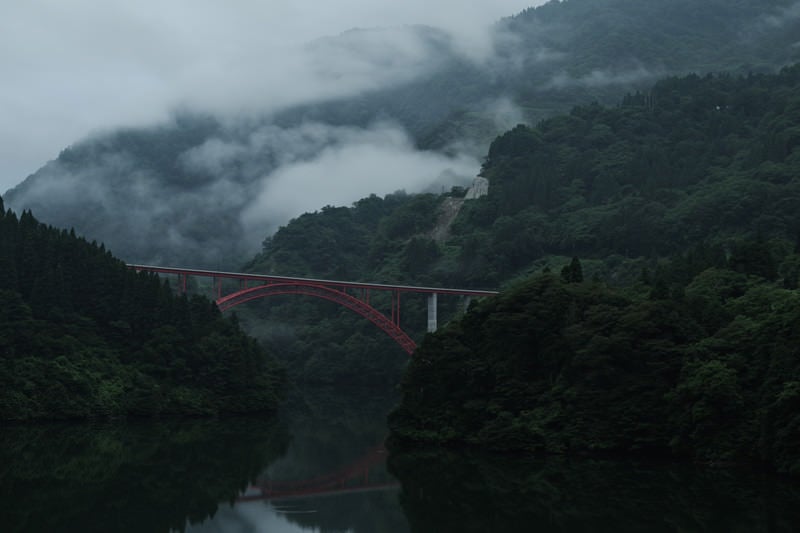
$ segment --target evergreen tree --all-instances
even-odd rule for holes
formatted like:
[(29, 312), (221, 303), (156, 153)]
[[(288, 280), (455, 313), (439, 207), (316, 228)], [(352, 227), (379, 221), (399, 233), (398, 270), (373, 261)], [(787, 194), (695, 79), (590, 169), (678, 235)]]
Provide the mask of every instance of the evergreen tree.
[(18, 220), (12, 211), (0, 213), (0, 420), (170, 414), (213, 414), (223, 412), (251, 412), (275, 409), (279, 400), (283, 372), (263, 349), (240, 331), (238, 325), (223, 318), (213, 303), (196, 295), (189, 302), (184, 294), (177, 298), (155, 275), (131, 271), (102, 247), (77, 237), (74, 232), (61, 231), (40, 224), (28, 210)]
[(573, 257), (569, 265), (562, 268), (561, 275), (562, 280), (567, 283), (581, 283), (583, 280), (583, 273), (581, 263), (577, 257)]

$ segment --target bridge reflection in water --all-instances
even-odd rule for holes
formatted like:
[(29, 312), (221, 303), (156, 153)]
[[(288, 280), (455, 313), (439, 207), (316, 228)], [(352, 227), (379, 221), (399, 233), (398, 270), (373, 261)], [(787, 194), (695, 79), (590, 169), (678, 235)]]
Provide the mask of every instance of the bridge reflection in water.
[[(427, 331), (436, 331), (438, 322), (438, 295), (462, 296), (466, 307), (471, 298), (493, 296), (497, 291), (485, 290), (411, 286), (331, 280), (203, 270), (160, 266), (131, 264), (127, 267), (141, 273), (146, 272), (178, 276), (178, 290), (186, 292), (189, 277), (211, 278), (215, 301), (220, 310), (224, 311), (241, 304), (260, 298), (289, 294), (311, 296), (335, 302), (355, 312), (371, 321), (394, 340), (410, 355), (416, 349), (416, 344), (400, 326), (401, 294), (426, 294), (428, 299), (428, 310)], [(389, 293), (391, 310), (387, 313), (381, 311), (371, 304), (371, 296), (373, 292)], [(224, 280), (235, 280), (234, 288), (224, 284)]]
[(338, 495), (348, 493), (365, 492), (398, 488), (399, 484), (395, 481), (387, 480), (385, 476), (370, 476), (371, 471), (380, 470), (385, 473), (386, 451), (382, 444), (366, 452), (364, 456), (341, 468), (326, 474), (303, 480), (273, 480), (265, 477), (256, 484), (248, 488), (244, 494), (237, 498), (237, 502), (247, 502), (261, 500), (281, 500), (297, 498)]

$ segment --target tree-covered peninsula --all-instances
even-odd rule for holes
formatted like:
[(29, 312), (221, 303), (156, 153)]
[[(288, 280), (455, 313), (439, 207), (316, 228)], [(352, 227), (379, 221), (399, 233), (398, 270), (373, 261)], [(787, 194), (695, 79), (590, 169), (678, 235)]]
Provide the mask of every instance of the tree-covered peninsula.
[(167, 284), (152, 274), (133, 272), (107, 250), (70, 232), (40, 224), (28, 210), (18, 217), (12, 210), (5, 210), (0, 199), (0, 420), (54, 419), (158, 415), (163, 414), (202, 415), (226, 412), (250, 412), (274, 410), (279, 400), (283, 377), (280, 368), (255, 341), (241, 332), (236, 321), (223, 318), (212, 302), (199, 296), (174, 295)]
[(613, 289), (601, 282), (567, 282), (569, 276), (546, 273), (529, 278), (495, 298), (476, 304), (462, 319), (427, 337), (415, 353), (402, 383), (403, 403), (389, 418), (394, 441), (477, 446), (506, 451), (631, 454), (685, 457), (705, 462), (763, 462), (782, 472), (800, 475), (800, 299), (800, 293), (764, 279), (752, 269), (733, 262), (698, 261), (687, 271), (685, 260), (675, 260), (663, 273), (676, 290), (666, 291), (662, 281), (640, 283), (625, 290)]

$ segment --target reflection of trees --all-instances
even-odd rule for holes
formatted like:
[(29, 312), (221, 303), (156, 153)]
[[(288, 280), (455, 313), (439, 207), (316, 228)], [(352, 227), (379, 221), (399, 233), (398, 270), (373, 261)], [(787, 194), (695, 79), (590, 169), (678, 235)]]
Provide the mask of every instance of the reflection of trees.
[(570, 460), (562, 458), (534, 459), (519, 457), (497, 457), (447, 451), (393, 453), (389, 458), (389, 470), (403, 483), (400, 498), (412, 531), (463, 532), (504, 531), (789, 531), (800, 522), (800, 489), (781, 480), (739, 471), (695, 469), (690, 466), (639, 464), (632, 462), (592, 460)]
[[(285, 416), (289, 422), (292, 438), (288, 452), (268, 469), (265, 478), (275, 480), (300, 481), (336, 473), (375, 452), (375, 447), (386, 438), (386, 416), (397, 401), (396, 391), (360, 389), (345, 391), (335, 387), (327, 388), (315, 387), (289, 395)], [(369, 492), (282, 500), (275, 503), (278, 507), (296, 511), (285, 515), (287, 520), (307, 528), (319, 528), (323, 531), (352, 531), (356, 533), (373, 533), (405, 531), (406, 522), (397, 503), (396, 488)], [(378, 485), (395, 482), (386, 471), (384, 463), (369, 466), (369, 484)], [(297, 511), (314, 511), (305, 514)]]
[(4, 428), (0, 434), (0, 522), (4, 531), (152, 531), (183, 530), (186, 523), (197, 523), (215, 514), (219, 502), (233, 499), (287, 448), (288, 436), (285, 426), (275, 422), (251, 418), (238, 419), (90, 425), (56, 425)]
[(339, 387), (315, 387), (307, 390), (293, 392), (285, 403), (285, 411), (282, 415), (289, 425), (293, 441), (285, 457), (275, 463), (267, 472), (269, 478), (281, 480), (295, 480), (306, 479), (335, 471), (360, 458), (386, 438), (386, 415), (398, 401), (396, 391), (362, 389), (344, 390)]

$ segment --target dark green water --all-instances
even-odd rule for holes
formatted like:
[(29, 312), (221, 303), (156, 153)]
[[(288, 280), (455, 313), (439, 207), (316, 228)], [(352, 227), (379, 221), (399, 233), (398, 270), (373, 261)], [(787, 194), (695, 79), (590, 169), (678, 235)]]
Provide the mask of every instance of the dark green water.
[[(252, 532), (347, 531), (363, 533), (433, 532), (689, 531), (796, 531), (800, 529), (800, 484), (749, 471), (642, 462), (498, 457), (484, 454), (435, 451), (395, 454), (388, 458), (376, 447), (385, 436), (384, 418), (395, 398), (316, 391), (295, 395), (285, 413), (273, 420), (246, 418), (219, 420), (109, 424), (56, 424), (0, 428), (0, 531), (133, 531)], [(272, 499), (256, 498), (272, 486)]]

